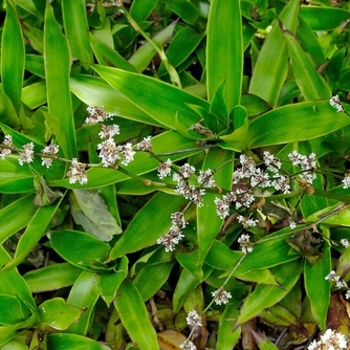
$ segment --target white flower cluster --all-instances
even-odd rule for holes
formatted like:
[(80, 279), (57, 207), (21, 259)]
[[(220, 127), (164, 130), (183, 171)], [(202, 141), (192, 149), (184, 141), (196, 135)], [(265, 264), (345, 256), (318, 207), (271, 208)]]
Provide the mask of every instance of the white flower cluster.
[(195, 310), (191, 310), (187, 315), (186, 319), (187, 325), (195, 327), (200, 327), (202, 326), (201, 319), (200, 315)]
[(227, 304), (232, 297), (231, 293), (226, 291), (222, 288), (217, 289), (219, 290), (214, 291), (211, 293), (214, 299), (215, 299), (215, 303), (218, 305), (225, 304)]
[(254, 242), (253, 244), (250, 240), (250, 235), (248, 234), (243, 234), (239, 237), (238, 242), (240, 244), (242, 252), (245, 254), (251, 253), (253, 250)]
[(182, 344), (180, 345), (180, 349), (187, 350), (195, 350), (197, 349), (193, 342), (189, 340), (187, 340)]
[(172, 225), (168, 233), (162, 236), (157, 240), (157, 244), (162, 244), (165, 248), (165, 252), (174, 251), (176, 246), (184, 236), (181, 231), (187, 226), (188, 222), (184, 219), (184, 215), (183, 212), (177, 212), (172, 214), (171, 215)]
[(88, 182), (88, 178), (86, 172), (86, 164), (77, 161), (77, 158), (73, 158), (72, 162), (71, 163), (70, 169), (66, 174), (69, 179), (69, 183), (73, 184), (77, 182), (78, 182), (82, 185), (86, 184)]
[(292, 151), (288, 156), (294, 166), (300, 166), (302, 171), (300, 175), (299, 175), (302, 180), (310, 184), (312, 184), (313, 181), (316, 177), (315, 171), (317, 166), (316, 158), (316, 154), (312, 153), (308, 156), (300, 154), (296, 151)]
[(1, 145), (5, 147), (1, 147), (0, 145), (0, 158), (3, 160), (12, 153), (13, 148), (14, 150), (14, 145), (12, 140), (12, 136), (10, 135), (5, 135), (4, 139)]
[(320, 340), (316, 341), (315, 339), (308, 347), (308, 350), (338, 350), (347, 349), (348, 347), (348, 343), (346, 338), (342, 333), (336, 332), (335, 331), (331, 329), (327, 329), (325, 333), (321, 335)]
[(336, 112), (344, 112), (344, 109), (341, 104), (340, 99), (338, 95), (334, 95), (336, 96), (332, 96), (329, 102), (332, 107), (338, 111)]
[(339, 289), (345, 288), (346, 289), (347, 289), (345, 296), (346, 299), (350, 299), (350, 290), (346, 282), (333, 270), (325, 277), (325, 279), (330, 281), (331, 282), (335, 282), (335, 287)]
[(99, 107), (94, 107), (90, 106), (86, 108), (89, 114), (90, 115), (86, 118), (85, 123), (90, 124), (95, 124), (101, 122), (103, 122), (109, 119), (112, 119), (113, 115), (114, 114), (106, 112), (103, 106)]

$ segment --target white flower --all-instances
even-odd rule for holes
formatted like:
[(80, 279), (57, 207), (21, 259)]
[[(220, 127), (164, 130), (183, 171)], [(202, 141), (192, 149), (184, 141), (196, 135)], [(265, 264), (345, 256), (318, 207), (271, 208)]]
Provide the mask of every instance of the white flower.
[(250, 241), (250, 235), (248, 234), (242, 234), (238, 240), (238, 242), (240, 245), (243, 253), (246, 254), (247, 254), (253, 251), (253, 246), (255, 245), (251, 242)]
[(219, 288), (219, 289), (213, 292), (212, 291), (212, 295), (215, 299), (215, 302), (217, 305), (226, 304), (228, 303), (230, 298), (232, 298), (232, 296), (230, 292), (228, 292), (221, 288)]
[(147, 152), (151, 152), (152, 150), (151, 136), (147, 136), (149, 137), (145, 137), (137, 146), (137, 149), (141, 151)]
[(325, 280), (333, 281), (335, 282), (339, 280), (340, 278), (340, 276), (336, 274), (336, 273), (333, 269), (325, 278)]
[(321, 336), (319, 341), (314, 340), (308, 347), (308, 350), (338, 350), (347, 349), (348, 344), (346, 338), (343, 334), (330, 329), (327, 329), (325, 333)]
[[(49, 168), (52, 164), (54, 158), (57, 158), (57, 155), (59, 151), (59, 145), (51, 144), (47, 146), (42, 150), (42, 152), (43, 156), (41, 157), (42, 161), (42, 166), (46, 166), (46, 168)], [(43, 155), (48, 155), (51, 157), (46, 157)]]
[(189, 326), (194, 326), (194, 327), (198, 326), (198, 327), (202, 326), (201, 319), (200, 315), (194, 309), (187, 314), (186, 321)]
[(136, 152), (132, 149), (132, 145), (131, 143), (127, 143), (122, 147), (122, 151), (121, 152), (123, 156), (122, 164), (126, 166), (131, 162), (134, 160), (134, 156)]
[(340, 240), (340, 242), (345, 248), (349, 247), (349, 240), (345, 238), (344, 238)]
[(34, 158), (34, 145), (31, 141), (30, 143), (26, 144), (23, 146), (23, 150), (19, 152), (19, 157), (18, 161), (21, 166), (25, 163), (29, 163), (33, 162)]
[(71, 163), (70, 169), (66, 174), (69, 179), (69, 183), (73, 184), (77, 182), (78, 182), (82, 185), (87, 183), (89, 181), (88, 180), (85, 168), (86, 168), (86, 164), (78, 162), (76, 158), (73, 158), (72, 162)]
[(181, 176), (185, 179), (191, 178), (190, 177), (191, 175), (195, 173), (195, 168), (189, 164), (187, 163), (183, 164), (185, 165), (180, 166), (179, 170), (178, 171)]
[(337, 110), (337, 112), (343, 112), (344, 110), (344, 109), (341, 104), (340, 99), (338, 95), (336, 95), (332, 97), (331, 98), (329, 102), (331, 106)]
[(95, 124), (99, 122), (102, 122), (108, 119), (112, 119), (113, 115), (113, 114), (106, 112), (105, 111), (103, 106), (99, 107), (87, 107), (87, 110), (89, 114), (89, 117), (84, 121), (88, 124)]
[(343, 188), (346, 189), (350, 187), (350, 173), (347, 173), (342, 181), (343, 185)]
[(257, 225), (258, 221), (259, 220), (254, 219), (250, 219), (250, 218), (240, 215), (237, 217), (237, 221), (242, 224), (244, 228), (255, 227)]
[(215, 180), (213, 176), (214, 172), (210, 169), (208, 169), (204, 171), (202, 170), (199, 171), (198, 182), (200, 184), (204, 186), (204, 187), (211, 188), (215, 187)]
[(102, 124), (102, 130), (97, 134), (99, 135), (101, 139), (106, 139), (111, 138), (116, 135), (120, 134), (120, 128), (119, 126), (115, 124), (111, 125), (106, 125)]
[(267, 167), (268, 170), (275, 173), (281, 168), (281, 161), (274, 156), (274, 155), (267, 151), (266, 150), (263, 154), (263, 158), (264, 162)]
[(350, 290), (349, 288), (346, 292), (345, 297), (347, 300), (350, 299)]
[(103, 167), (111, 167), (116, 165), (120, 158), (120, 152), (122, 151), (122, 147), (121, 146), (117, 146), (113, 138), (108, 138), (97, 145), (97, 149), (99, 150), (99, 156), (101, 159)]
[(195, 350), (197, 349), (193, 342), (189, 341), (191, 340), (186, 340), (185, 342), (180, 345), (180, 349), (187, 350)]
[(6, 148), (4, 148), (0, 147), (0, 158), (3, 160), (9, 155), (12, 153), (12, 148), (13, 150), (14, 146), (12, 139), (12, 136), (10, 135), (5, 135), (2, 144), (4, 146), (6, 146)]
[(289, 226), (292, 230), (293, 229), (296, 228), (296, 223), (293, 218), (288, 218)]
[(229, 211), (230, 205), (230, 203), (224, 199), (219, 199), (221, 198), (216, 197), (214, 201), (216, 206), (216, 212), (218, 216), (222, 219), (223, 219), (230, 215)]
[(159, 164), (158, 169), (158, 177), (163, 180), (163, 179), (171, 174), (171, 169), (172, 161), (169, 159), (168, 159), (164, 162)]

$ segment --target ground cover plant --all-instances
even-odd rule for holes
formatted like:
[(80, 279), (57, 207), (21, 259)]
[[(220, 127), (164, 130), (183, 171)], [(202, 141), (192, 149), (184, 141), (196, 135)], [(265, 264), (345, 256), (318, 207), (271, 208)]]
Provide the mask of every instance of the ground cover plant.
[(89, 1), (82, 0), (3, 0), (1, 4), (3, 19), (1, 27), (0, 152), (0, 349), (150, 349), (350, 349), (349, 335), (350, 183), (349, 156), (350, 134), (348, 30), (349, 6), (347, 1), (177, 0)]

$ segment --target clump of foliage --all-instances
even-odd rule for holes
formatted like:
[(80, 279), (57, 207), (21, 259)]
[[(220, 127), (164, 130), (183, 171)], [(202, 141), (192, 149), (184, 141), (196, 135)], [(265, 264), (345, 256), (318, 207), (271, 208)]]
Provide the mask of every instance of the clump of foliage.
[(0, 196), (0, 345), (1, 349), (221, 349), (321, 349), (332, 345), (346, 350), (350, 324), (346, 315), (349, 292), (350, 187), (349, 156), (350, 132), (348, 30), (349, 15), (348, 2), (313, 1), (193, 0), (74, 1), (6, 0), (1, 2), (5, 20), (1, 28)]

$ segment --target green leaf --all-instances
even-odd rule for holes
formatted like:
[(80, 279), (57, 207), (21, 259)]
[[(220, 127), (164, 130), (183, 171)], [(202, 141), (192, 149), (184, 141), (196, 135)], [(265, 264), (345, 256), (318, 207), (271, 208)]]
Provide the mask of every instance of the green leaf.
[(20, 126), (20, 122), (18, 116), (18, 115), (12, 102), (10, 98), (0, 89), (0, 120), (5, 124), (10, 126), (11, 127), (16, 129)]
[(112, 88), (103, 80), (97, 77), (85, 75), (72, 75), (70, 81), (70, 87), (72, 92), (82, 101), (89, 106), (104, 106), (106, 110), (124, 118), (156, 126), (162, 126), (162, 124), (158, 122), (145, 112), (139, 108), (121, 93)]
[(48, 1), (46, 8), (44, 32), (44, 59), (47, 90), (47, 101), (50, 115), (45, 113), (47, 123), (55, 135), (61, 147), (66, 158), (71, 159), (77, 156), (75, 130), (71, 100), (69, 86), (70, 64), (70, 55), (67, 42), (61, 30), (59, 23), (55, 20), (52, 8)]
[(306, 100), (312, 100), (329, 99), (331, 96), (331, 92), (324, 80), (318, 72), (314, 67), (312, 62), (310, 58), (293, 35), (285, 31), (284, 36), (286, 42), (295, 80), (305, 99)]
[[(271, 285), (257, 285), (252, 293), (248, 295), (241, 309), (241, 311), (236, 324), (241, 324), (257, 316), (264, 309), (272, 306), (276, 304), (287, 295), (299, 278), (301, 270), (299, 260), (294, 262), (290, 262), (286, 264), (282, 264), (276, 267), (271, 270), (282, 287), (279, 287)], [(267, 294), (269, 298), (266, 298)]]
[(315, 101), (295, 104), (278, 108), (266, 113), (252, 121), (249, 127), (248, 140), (247, 148), (249, 149), (272, 145), (309, 140), (329, 133), (349, 125), (350, 119), (346, 114), (337, 112), (330, 106), (328, 101)]
[(331, 255), (329, 245), (325, 249), (323, 257), (316, 262), (313, 266), (306, 259), (304, 262), (304, 279), (306, 294), (310, 301), (311, 312), (320, 329), (324, 330), (327, 328), (326, 325), (328, 308), (330, 303), (330, 282), (324, 279), (328, 275), (332, 268)]
[(18, 341), (14, 340), (10, 340), (10, 341), (6, 343), (6, 344), (2, 346), (2, 350), (28, 350), (28, 346)]
[(22, 102), (29, 107), (29, 108), (34, 109), (46, 103), (47, 101), (46, 83), (41, 81), (27, 86), (23, 88), (22, 93)]
[(217, 343), (216, 345), (218, 349), (225, 350), (232, 350), (239, 340), (241, 335), (241, 326), (234, 329), (236, 320), (239, 314), (239, 308), (235, 305), (228, 305), (225, 309), (220, 319)]
[(62, 230), (64, 231), (52, 232), (50, 234), (50, 242), (53, 249), (67, 261), (73, 265), (84, 269), (95, 270), (100, 270), (104, 271), (108, 269), (103, 264), (103, 263), (109, 251), (109, 245), (94, 237), (86, 233), (72, 230)]
[(31, 0), (14, 0), (17, 5), (21, 7), (28, 12), (33, 15), (42, 20), (44, 19), (44, 15), (36, 5), (35, 1)]
[(347, 9), (329, 7), (315, 6), (301, 6), (301, 18), (310, 26), (312, 30), (317, 31), (325, 31), (333, 29), (339, 26), (350, 18), (349, 11), (345, 10)]
[(83, 271), (74, 284), (70, 292), (67, 300), (67, 304), (74, 306), (81, 309), (85, 309), (83, 315), (78, 322), (73, 323), (69, 326), (68, 331), (69, 332), (82, 335), (86, 335), (90, 328), (92, 320), (94, 313), (95, 305), (97, 301), (100, 296), (100, 275), (94, 272), (87, 271)]
[(104, 300), (108, 306), (114, 301), (117, 295), (119, 287), (123, 281), (127, 277), (128, 269), (128, 260), (126, 256), (123, 256), (120, 260), (117, 266), (114, 267), (114, 271), (111, 273), (101, 275), (101, 281), (100, 279), (101, 287), (101, 295)]
[(217, 90), (224, 83), (224, 101), (229, 114), (240, 101), (243, 72), (243, 46), (240, 1), (238, 0), (230, 1), (225, 3), (219, 0), (213, 0), (211, 2), (207, 30), (207, 86), (208, 98), (211, 103)]
[(310, 56), (317, 68), (326, 62), (326, 58), (319, 41), (314, 33), (306, 22), (300, 17), (299, 22), (298, 37), (302, 45), (306, 51), (310, 53)]
[(1, 306), (0, 323), (2, 325), (14, 325), (26, 319), (31, 314), (25, 309), (23, 310), (22, 304), (19, 298), (15, 296), (0, 294), (0, 308)]
[(86, 14), (86, 7), (85, 0), (75, 0), (73, 3), (69, 0), (62, 0), (62, 8), (65, 32), (69, 43), (71, 53), (73, 57), (80, 60), (82, 64), (92, 64), (92, 58), (89, 39), (88, 30), (88, 24)]
[(143, 75), (124, 71), (114, 68), (97, 66), (93, 66), (94, 70), (114, 88), (123, 94), (133, 102), (138, 107), (163, 126), (173, 129), (177, 129), (180, 122), (183, 127), (188, 128), (199, 121), (199, 116), (187, 105), (199, 105), (209, 110), (209, 106), (206, 101), (168, 84)]
[(253, 336), (260, 350), (279, 350), (279, 348), (269, 340), (268, 339), (266, 336), (252, 330), (251, 331)]
[[(190, 26), (185, 26), (177, 31), (176, 35), (172, 38), (166, 51), (166, 55), (170, 64), (174, 67), (177, 67), (187, 59), (195, 50), (204, 37), (205, 33), (204, 31), (200, 32), (196, 29)], [(163, 63), (159, 67), (158, 74), (161, 76), (166, 74), (167, 72)]]
[[(142, 300), (147, 301), (156, 294), (167, 281), (173, 266), (173, 262), (161, 262), (163, 263), (149, 265), (144, 267), (137, 275), (133, 282), (133, 284), (138, 290), (142, 298)], [(149, 277), (152, 276), (152, 278)]]
[[(209, 250), (223, 223), (223, 221), (216, 213), (216, 205), (214, 201), (217, 195), (212, 193), (207, 193), (203, 199), (203, 206), (197, 206), (197, 232), (199, 249), (198, 250), (198, 264), (202, 263)], [(203, 162), (202, 169), (204, 171), (209, 169), (214, 170), (226, 162), (233, 158), (233, 152), (227, 151), (217, 148), (213, 148), (208, 150), (206, 157)], [(233, 163), (229, 162), (228, 164), (222, 167), (217, 171), (215, 172), (214, 177), (216, 184), (221, 189), (229, 189), (232, 183), (233, 173)]]
[[(90, 35), (90, 43), (94, 54), (99, 64), (105, 66), (109, 66), (122, 69), (128, 71), (137, 72), (136, 68), (132, 65), (126, 60), (119, 53), (109, 46), (91, 34)], [(104, 105), (103, 103), (99, 105)]]
[(153, 9), (156, 5), (157, 4), (157, 0), (134, 0), (131, 5), (130, 12), (131, 17), (137, 22), (139, 23), (146, 20), (150, 15)]
[(1, 48), (1, 77), (3, 89), (5, 93), (11, 100), (17, 113), (20, 113), (21, 101), (22, 83), (24, 75), (25, 56), (24, 45), (24, 41), (22, 33), (21, 26), (16, 10), (16, 8), (12, 1), (7, 0), (7, 10), (2, 33)]
[(91, 350), (110, 350), (109, 347), (89, 338), (81, 336), (81, 335), (65, 333), (55, 333), (47, 335), (47, 349), (54, 350), (68, 350), (66, 349), (84, 350), (88, 349)]
[[(34, 195), (28, 195), (13, 202), (0, 210), (0, 242), (2, 243), (6, 240), (11, 236), (19, 231), (25, 227), (31, 219), (37, 208), (33, 203)], [(11, 218), (11, 220), (8, 219)]]
[(26, 193), (34, 191), (34, 178), (33, 174), (28, 167), (24, 167), (19, 164), (17, 159), (8, 157), (0, 161), (0, 193)]
[[(128, 61), (132, 66), (136, 68), (137, 71), (142, 72), (148, 67), (153, 58), (157, 53), (156, 49), (154, 47), (150, 42), (147, 42), (139, 48), (129, 59)], [(176, 24), (176, 22), (174, 22), (159, 32), (153, 37), (151, 39), (153, 43), (159, 47), (166, 43), (173, 34)]]
[(60, 204), (59, 200), (56, 205), (52, 205), (47, 207), (39, 207), (28, 224), (26, 229), (20, 239), (18, 243), (16, 251), (13, 259), (8, 263), (4, 266), (3, 270), (7, 270), (19, 265), (26, 257), (38, 243), (41, 238), (47, 231), (48, 227), (56, 212)]
[(138, 212), (129, 224), (119, 240), (111, 250), (109, 255), (107, 261), (111, 261), (126, 254), (137, 251), (144, 248), (155, 244), (157, 239), (169, 231), (171, 224), (170, 214), (179, 211), (186, 202), (186, 200), (181, 196), (175, 196), (159, 192), (150, 199)]
[(80, 319), (84, 311), (84, 310), (73, 306), (68, 304), (61, 298), (52, 298), (42, 303), (38, 308), (38, 312), (40, 319), (40, 323), (47, 325), (57, 330), (64, 330), (68, 328), (72, 323)]
[(118, 291), (118, 297), (116, 300), (115, 305), (123, 324), (132, 340), (136, 342), (141, 350), (155, 350), (159, 348), (155, 331), (150, 321), (148, 312), (140, 294), (135, 286), (130, 281), (125, 281), (120, 287)]
[[(258, 96), (273, 106), (276, 106), (281, 90), (286, 78), (288, 69), (288, 58), (286, 46), (280, 30), (278, 21), (276, 21), (271, 31), (268, 35), (260, 52), (253, 73), (249, 88), (249, 92)], [(297, 27), (300, 4), (299, 0), (292, 0), (294, 1), (289, 1), (280, 14), (280, 19), (288, 29), (295, 34)], [(274, 65), (270, 63), (274, 61)]]
[(110, 212), (106, 204), (98, 192), (85, 190), (73, 190), (69, 195), (71, 212), (75, 222), (83, 227), (86, 232), (90, 233), (102, 241), (110, 241), (114, 235), (122, 233), (122, 231), (116, 220)]
[(190, 2), (185, 0), (164, 0), (164, 2), (169, 9), (179, 16), (183, 21), (189, 24), (194, 24), (197, 20), (200, 13), (199, 12), (195, 6)]
[(73, 285), (73, 284), (82, 272), (81, 268), (76, 267), (68, 263), (61, 263), (59, 264), (51, 265), (41, 268), (29, 271), (23, 276), (30, 289), (32, 293), (40, 293), (50, 291), (57, 290)]
[[(15, 268), (9, 271), (5, 271), (0, 274), (0, 295), (3, 294), (14, 296), (20, 300), (24, 312), (24, 309), (28, 318), (28, 312), (33, 313), (36, 309), (36, 304), (31, 294), (30, 290), (28, 286), (23, 278)], [(8, 262), (10, 259), (9, 255), (1, 245), (0, 250), (0, 264), (1, 266)]]

